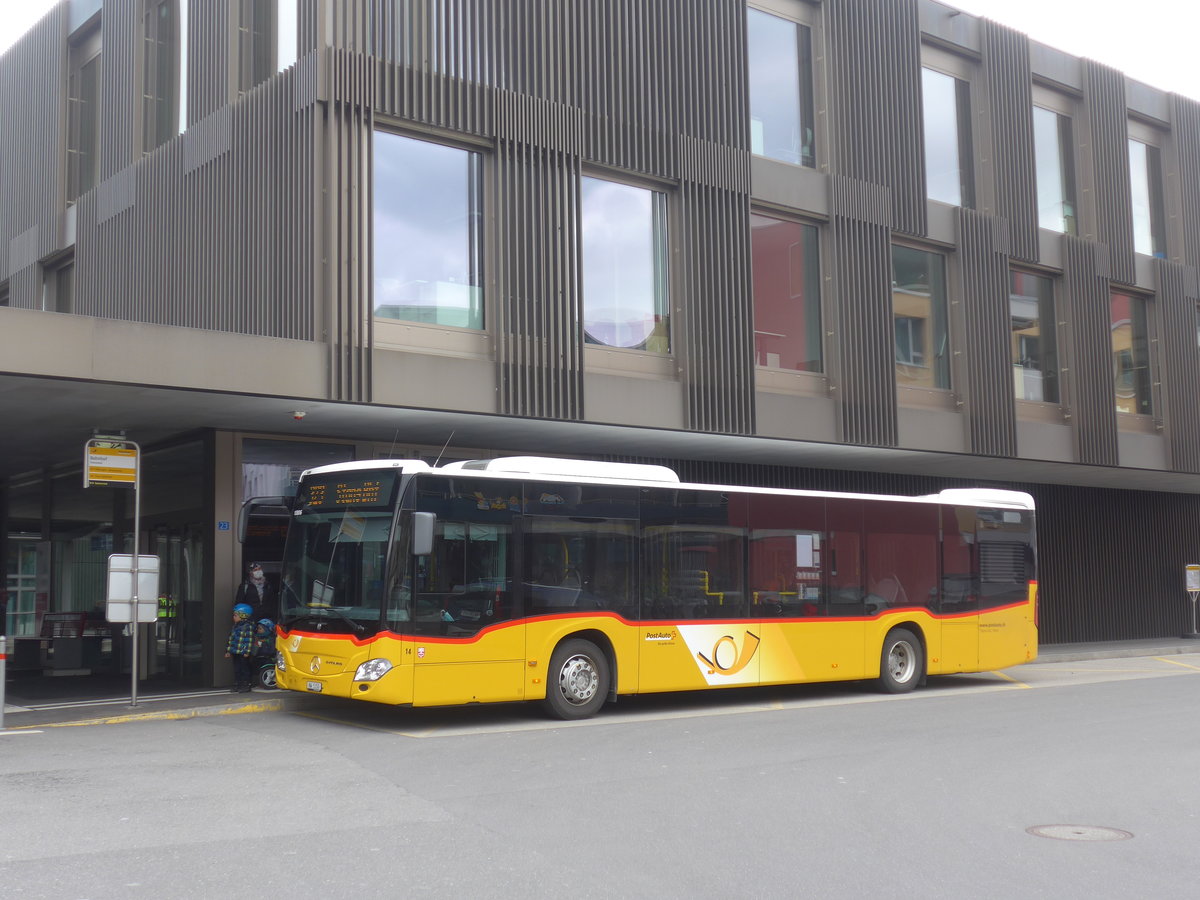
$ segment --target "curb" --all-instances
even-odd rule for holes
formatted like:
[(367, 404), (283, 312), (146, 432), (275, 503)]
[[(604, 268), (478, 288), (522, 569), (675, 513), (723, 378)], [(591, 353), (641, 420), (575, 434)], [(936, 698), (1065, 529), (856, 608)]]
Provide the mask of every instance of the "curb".
[(285, 707), (284, 698), (280, 698), (244, 703), (131, 713), (61, 722), (51, 722), (14, 726), (4, 729), (8, 731), (118, 724), (147, 721), (182, 720), (195, 718), (280, 711)]

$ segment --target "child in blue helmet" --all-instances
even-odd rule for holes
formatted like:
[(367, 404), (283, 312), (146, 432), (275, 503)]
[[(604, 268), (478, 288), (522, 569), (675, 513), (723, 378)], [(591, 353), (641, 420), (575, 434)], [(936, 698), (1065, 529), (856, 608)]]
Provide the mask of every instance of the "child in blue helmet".
[(225, 657), (233, 659), (235, 682), (232, 692), (249, 692), (251, 688), (251, 680), (253, 672), (252, 658), (255, 648), (254, 626), (251, 620), (252, 609), (248, 604), (238, 603), (233, 608), (233, 624), (227, 644)]

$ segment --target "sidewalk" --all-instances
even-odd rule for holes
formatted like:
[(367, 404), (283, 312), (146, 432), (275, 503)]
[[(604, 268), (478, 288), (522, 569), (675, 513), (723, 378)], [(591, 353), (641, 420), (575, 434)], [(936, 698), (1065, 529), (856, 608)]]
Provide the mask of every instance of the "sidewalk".
[[(304, 706), (309, 695), (263, 689), (237, 695), (226, 689), (198, 689), (179, 686), (171, 682), (144, 682), (139, 684), (137, 707), (130, 706), (131, 683), (128, 676), (71, 679), (74, 683), (64, 683), (64, 679), (39, 677), (11, 679), (6, 687), (5, 730), (119, 723), (128, 721), (174, 719), (277, 711)], [(1094, 659), (1172, 655), (1200, 652), (1200, 640), (1161, 638), (1126, 641), (1049, 645), (1040, 647), (1037, 663), (1059, 663)]]

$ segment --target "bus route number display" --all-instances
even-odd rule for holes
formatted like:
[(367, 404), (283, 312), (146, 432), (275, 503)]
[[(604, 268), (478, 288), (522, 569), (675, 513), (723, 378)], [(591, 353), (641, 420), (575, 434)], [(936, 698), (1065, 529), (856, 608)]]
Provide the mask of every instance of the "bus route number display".
[(348, 477), (343, 473), (339, 477), (326, 480), (311, 480), (305, 483), (303, 491), (303, 506), (308, 509), (367, 508), (387, 507), (390, 503), (394, 477), (387, 473), (375, 472), (359, 478)]

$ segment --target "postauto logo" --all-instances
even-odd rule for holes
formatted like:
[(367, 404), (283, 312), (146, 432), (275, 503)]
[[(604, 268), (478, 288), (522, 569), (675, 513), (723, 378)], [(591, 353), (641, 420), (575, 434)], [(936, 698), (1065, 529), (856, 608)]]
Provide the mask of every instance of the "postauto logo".
[(750, 667), (761, 639), (749, 630), (742, 630), (741, 634), (731, 633), (727, 625), (681, 625), (677, 628), (709, 685), (737, 683), (754, 683), (758, 681), (757, 666)]

